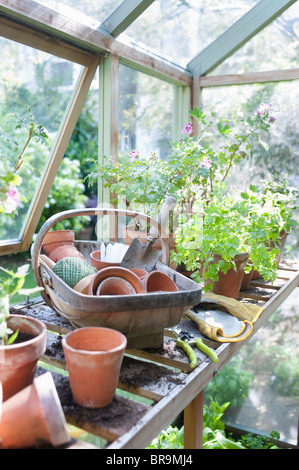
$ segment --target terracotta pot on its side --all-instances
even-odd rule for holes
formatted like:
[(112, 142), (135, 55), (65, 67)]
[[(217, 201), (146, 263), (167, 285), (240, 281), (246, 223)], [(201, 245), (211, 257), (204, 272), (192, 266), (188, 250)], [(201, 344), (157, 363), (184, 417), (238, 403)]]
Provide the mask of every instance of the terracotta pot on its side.
[(19, 329), (19, 334), (26, 333), (33, 336), (32, 339), (22, 342), (9, 345), (0, 346), (0, 380), (3, 390), (3, 400), (5, 401), (13, 395), (32, 383), (36, 368), (38, 359), (43, 355), (46, 349), (47, 328), (45, 324), (37, 319), (19, 315), (9, 315), (7, 323), (8, 327), (15, 331)]
[(169, 292), (173, 292), (178, 291), (178, 288), (172, 279), (166, 274), (162, 272), (158, 271), (152, 271), (145, 276), (142, 280), (143, 285), (146, 292), (164, 291)]
[(75, 232), (72, 230), (54, 230), (46, 233), (45, 237), (44, 237), (42, 246), (45, 254), (48, 256), (54, 249), (62, 245), (74, 245), (75, 237)]
[(81, 259), (85, 261), (86, 261), (83, 255), (79, 252), (75, 246), (69, 245), (62, 245), (52, 250), (49, 256), (49, 259), (56, 263), (62, 259), (66, 257), (73, 257)]
[(84, 327), (73, 331), (67, 334), (62, 340), (62, 344), (69, 374), (69, 379), (74, 401), (78, 404), (85, 407), (90, 408), (104, 407), (110, 404), (113, 399), (118, 382), (123, 356), (127, 343), (126, 337), (121, 333), (113, 329), (98, 327)]
[(70, 440), (70, 436), (67, 431), (65, 419), (53, 380), (50, 371), (35, 378), (32, 385), (27, 386), (4, 402), (2, 406), (2, 417), (0, 414), (0, 448), (5, 449), (14, 449), (44, 447), (49, 445), (56, 446), (67, 444)]

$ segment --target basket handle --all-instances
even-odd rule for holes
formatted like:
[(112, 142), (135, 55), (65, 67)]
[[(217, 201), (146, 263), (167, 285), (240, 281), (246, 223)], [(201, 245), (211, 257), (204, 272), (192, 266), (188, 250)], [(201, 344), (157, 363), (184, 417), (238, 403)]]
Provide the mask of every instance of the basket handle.
[(92, 209), (86, 208), (84, 209), (79, 209), (64, 211), (56, 214), (51, 217), (43, 224), (35, 240), (31, 250), (32, 264), (32, 268), (35, 279), (38, 286), (42, 288), (43, 284), (39, 272), (39, 257), (43, 242), (43, 240), (48, 231), (57, 223), (63, 220), (77, 216), (87, 216), (106, 215), (127, 216), (133, 218), (137, 217), (151, 224), (160, 238), (162, 247), (162, 263), (169, 266), (169, 249), (166, 234), (160, 223), (149, 216), (138, 212), (119, 209), (102, 208)]

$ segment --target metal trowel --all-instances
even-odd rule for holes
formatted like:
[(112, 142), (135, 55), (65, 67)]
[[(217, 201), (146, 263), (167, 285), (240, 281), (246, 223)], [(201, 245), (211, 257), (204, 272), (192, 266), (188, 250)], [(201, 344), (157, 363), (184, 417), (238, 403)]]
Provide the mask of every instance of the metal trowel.
[[(135, 238), (132, 242), (124, 256), (120, 264), (121, 267), (143, 269), (149, 272), (154, 269), (163, 251), (154, 249), (152, 245), (159, 236), (155, 228), (152, 227), (147, 238), (148, 242), (144, 244), (140, 242), (138, 238)], [(168, 196), (165, 200), (159, 213), (157, 221), (161, 226), (163, 230), (169, 218), (169, 214), (174, 208), (176, 204), (176, 199), (170, 196)]]

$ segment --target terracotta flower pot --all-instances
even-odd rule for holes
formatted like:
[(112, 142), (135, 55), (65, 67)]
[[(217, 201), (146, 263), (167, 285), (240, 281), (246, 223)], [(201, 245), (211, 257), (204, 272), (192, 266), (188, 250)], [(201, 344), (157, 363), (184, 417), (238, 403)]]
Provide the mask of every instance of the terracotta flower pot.
[(152, 271), (145, 276), (142, 280), (143, 285), (146, 292), (165, 291), (170, 292), (174, 292), (179, 290), (177, 286), (168, 275), (160, 271)]
[[(240, 289), (244, 273), (244, 268), (247, 262), (248, 258), (248, 253), (240, 253), (235, 256), (234, 260), (237, 269), (230, 268), (226, 273), (219, 272), (219, 280), (213, 283), (213, 293), (221, 295), (228, 297), (237, 299), (239, 294)], [(216, 263), (221, 257), (215, 254), (214, 259)], [(206, 282), (208, 285), (209, 281)]]
[(7, 322), (8, 327), (14, 331), (19, 330), (19, 337), (23, 334), (27, 334), (33, 337), (23, 342), (16, 342), (10, 345), (0, 346), (0, 379), (3, 389), (3, 400), (5, 401), (13, 395), (32, 383), (35, 372), (38, 359), (43, 355), (46, 349), (46, 345), (47, 329), (44, 323), (36, 319), (20, 315), (10, 315)]
[(94, 276), (94, 274), (90, 274), (92, 275), (89, 275), (80, 280), (73, 288), (76, 291), (82, 294), (88, 295), (89, 284), (90, 284), (92, 279)]
[(119, 379), (119, 375), (124, 353), (127, 343), (126, 337), (121, 333), (113, 329), (98, 327), (85, 327), (73, 331), (67, 334), (62, 340), (62, 344), (69, 374), (69, 379), (74, 401), (79, 405), (90, 408), (103, 407), (108, 405), (112, 402)]
[(130, 267), (130, 271), (131, 271), (135, 274), (141, 279), (145, 277), (147, 275), (147, 271), (143, 269), (131, 268)]
[(99, 285), (96, 292), (96, 295), (132, 295), (136, 294), (136, 291), (131, 283), (125, 279), (118, 277), (110, 277), (103, 280)]
[(49, 258), (55, 263), (66, 257), (73, 257), (81, 259), (85, 261), (86, 261), (83, 255), (79, 252), (75, 246), (69, 245), (62, 245), (52, 250), (49, 256)]
[(68, 443), (71, 440), (66, 428), (65, 418), (62, 409), (52, 377), (51, 373), (48, 372), (35, 378), (32, 385), (26, 387), (4, 402), (2, 406), (2, 415), (0, 421), (0, 448), (5, 449), (12, 449), (31, 448), (51, 445), (56, 446)]
[(109, 267), (101, 270), (96, 273), (93, 278), (89, 286), (89, 292), (88, 290), (89, 295), (96, 295), (99, 285), (106, 279), (112, 277), (116, 277), (127, 280), (133, 287), (136, 293), (144, 293), (143, 285), (139, 277), (134, 273), (128, 269), (120, 267)]
[(121, 263), (102, 261), (101, 258), (101, 250), (99, 250), (92, 252), (90, 255), (90, 261), (92, 266), (99, 271), (100, 270), (104, 268), (116, 266), (119, 266), (120, 264)]
[(48, 231), (44, 238), (42, 246), (45, 254), (48, 256), (54, 249), (62, 245), (73, 245), (75, 240), (75, 232), (72, 230), (56, 230), (52, 231)]
[[(243, 291), (248, 289), (254, 272), (253, 266), (252, 269), (248, 272), (244, 272), (241, 284), (240, 290)], [(251, 264), (252, 266), (252, 263)]]

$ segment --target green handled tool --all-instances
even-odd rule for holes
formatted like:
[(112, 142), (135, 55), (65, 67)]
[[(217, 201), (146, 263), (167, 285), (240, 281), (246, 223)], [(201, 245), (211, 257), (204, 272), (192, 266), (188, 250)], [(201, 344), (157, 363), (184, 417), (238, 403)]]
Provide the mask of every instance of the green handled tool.
[(200, 337), (194, 338), (193, 334), (189, 333), (187, 330), (183, 330), (177, 327), (171, 330), (176, 334), (177, 338), (177, 346), (183, 349), (188, 356), (190, 361), (190, 366), (192, 369), (196, 367), (197, 363), (197, 358), (193, 349), (193, 346), (195, 346), (201, 351), (207, 355), (214, 363), (218, 363), (218, 357), (214, 350), (209, 347), (204, 343)]

